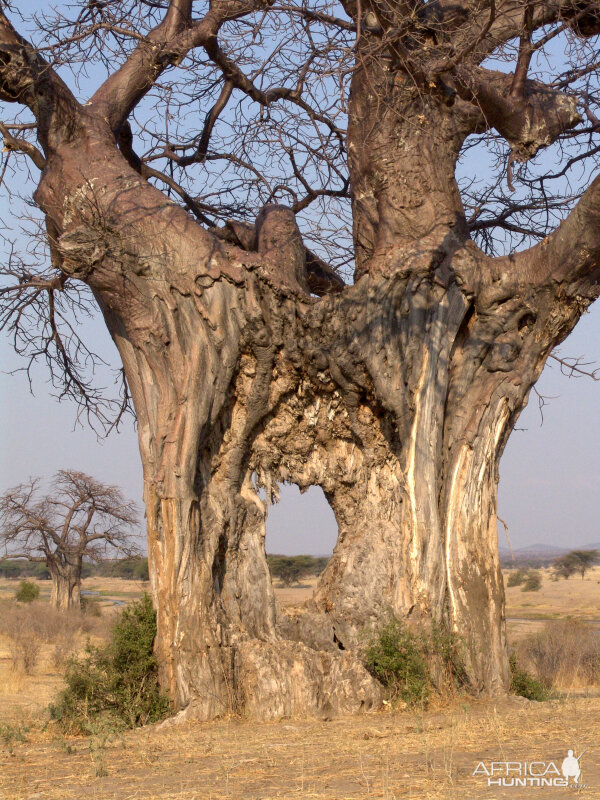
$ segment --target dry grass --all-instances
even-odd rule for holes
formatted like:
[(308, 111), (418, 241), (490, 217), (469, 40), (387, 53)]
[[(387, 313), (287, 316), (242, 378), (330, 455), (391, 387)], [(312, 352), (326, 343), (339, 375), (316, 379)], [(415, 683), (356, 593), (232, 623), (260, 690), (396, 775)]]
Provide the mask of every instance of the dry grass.
[[(65, 650), (82, 647), (86, 634), (77, 629), (72, 642), (47, 618), (38, 662), (31, 676), (13, 668), (8, 637), (0, 634), (0, 800), (209, 800), (299, 798), (310, 800), (395, 800), (458, 800), (542, 797), (546, 800), (573, 795), (574, 790), (491, 790), (472, 773), (479, 760), (562, 760), (570, 747), (578, 754), (588, 747), (583, 759), (585, 789), (578, 790), (579, 796), (600, 798), (600, 698), (585, 689), (567, 692), (561, 699), (538, 705), (512, 697), (493, 703), (464, 698), (429, 710), (378, 713), (328, 721), (289, 719), (260, 725), (249, 720), (227, 719), (209, 723), (169, 723), (120, 734), (99, 727), (91, 736), (65, 739), (48, 720), (45, 708), (61, 686), (61, 658), (55, 655), (63, 634)], [(541, 592), (520, 594), (509, 600), (514, 608), (522, 600), (536, 604), (526, 607), (532, 617), (547, 617), (549, 609), (560, 609), (561, 598), (571, 597), (564, 613), (600, 619), (592, 610), (600, 594), (594, 573), (589, 579), (556, 584), (545, 580)], [(129, 581), (92, 579), (97, 591), (106, 591), (119, 598), (134, 588)], [(306, 588), (275, 589), (282, 604), (297, 604), (312, 594), (312, 580)], [(102, 620), (89, 619), (86, 624), (107, 624), (111, 608), (106, 600)], [(588, 626), (580, 634), (598, 635)], [(546, 622), (538, 620), (527, 625), (543, 627)], [(6, 606), (0, 604), (0, 628)]]
[(282, 607), (299, 605), (312, 597), (313, 593), (318, 581), (317, 576), (305, 576), (300, 581), (299, 585), (286, 587), (279, 581), (274, 582), (275, 595)]
[(554, 581), (550, 578), (551, 570), (547, 568), (539, 571), (542, 578), (542, 588), (536, 592), (523, 592), (520, 587), (506, 588), (506, 617), (513, 618), (545, 619), (572, 616), (589, 620), (600, 620), (600, 565), (587, 572), (583, 580), (576, 575), (567, 580), (561, 579)]
[[(79, 800), (85, 796), (105, 800), (201, 800), (299, 798), (330, 800), (412, 798), (416, 800), (468, 800), (478, 798), (523, 797), (511, 789), (490, 792), (481, 778), (471, 775), (478, 761), (562, 760), (569, 746), (579, 753), (588, 748), (583, 760), (584, 778), (589, 788), (578, 791), (584, 797), (600, 797), (600, 699), (579, 698), (542, 705), (508, 699), (497, 703), (468, 701), (425, 712), (379, 713), (329, 721), (286, 720), (259, 724), (241, 719), (151, 727), (112, 737), (58, 739), (48, 730), (28, 730), (25, 742), (12, 742), (13, 755), (5, 747), (0, 759), (0, 785), (10, 800)], [(545, 790), (543, 798), (559, 797), (550, 792)]]
[(518, 663), (531, 671), (549, 687), (556, 689), (567, 689), (598, 686), (600, 682), (600, 636), (597, 628), (580, 620), (553, 620), (546, 623), (541, 631), (525, 637), (516, 643), (515, 648)]
[(8, 600), (1, 600), (0, 605), (0, 721), (18, 723), (24, 718), (41, 719), (46, 707), (63, 686), (62, 675), (66, 660), (72, 653), (82, 650), (88, 637), (97, 642), (107, 637), (111, 614), (105, 614), (102, 618), (88, 617), (80, 613), (62, 614), (52, 609), (48, 604), (41, 601), (22, 606)]

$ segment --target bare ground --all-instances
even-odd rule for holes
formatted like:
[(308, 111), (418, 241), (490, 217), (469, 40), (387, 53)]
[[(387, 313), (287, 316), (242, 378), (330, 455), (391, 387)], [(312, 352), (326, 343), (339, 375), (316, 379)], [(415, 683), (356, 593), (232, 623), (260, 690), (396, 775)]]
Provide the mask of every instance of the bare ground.
[(2, 797), (12, 800), (101, 798), (105, 800), (153, 799), (170, 800), (305, 798), (328, 800), (414, 798), (485, 798), (564, 797), (577, 792), (570, 788), (488, 788), (485, 776), (472, 776), (479, 761), (562, 761), (569, 746), (579, 753), (588, 748), (582, 759), (586, 787), (576, 793), (586, 797), (600, 797), (600, 698), (573, 697), (544, 704), (509, 699), (497, 703), (456, 700), (444, 709), (372, 714), (329, 721), (286, 720), (260, 724), (242, 720), (225, 720), (208, 723), (186, 723), (164, 727), (154, 726), (127, 733), (103, 744), (102, 737), (65, 740), (48, 731), (37, 730), (24, 734), (27, 741), (14, 743), (10, 755), (4, 746), (0, 759)]

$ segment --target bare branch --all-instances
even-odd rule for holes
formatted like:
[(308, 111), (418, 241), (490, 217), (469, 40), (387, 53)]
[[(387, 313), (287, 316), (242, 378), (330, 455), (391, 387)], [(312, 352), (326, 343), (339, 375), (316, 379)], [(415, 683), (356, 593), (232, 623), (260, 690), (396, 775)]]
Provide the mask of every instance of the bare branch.
[(29, 156), (38, 169), (43, 170), (46, 165), (46, 160), (41, 152), (32, 144), (26, 140), (21, 138), (17, 138), (12, 135), (6, 125), (0, 122), (0, 131), (4, 138), (4, 151), (13, 151), (22, 152)]
[(593, 369), (587, 369), (593, 362), (583, 360), (583, 357), (561, 357), (555, 352), (548, 357), (560, 364), (561, 372), (568, 377), (588, 377), (595, 381), (600, 381), (600, 367)]
[(251, 0), (217, 0), (203, 20), (192, 23), (191, 17), (191, 2), (187, 0), (172, 0), (164, 20), (150, 32), (145, 41), (140, 43), (122, 66), (109, 77), (90, 99), (89, 105), (100, 113), (108, 122), (113, 131), (117, 132), (136, 106), (168, 67), (180, 64), (189, 51), (201, 46), (214, 51), (218, 29), (224, 22), (252, 12), (258, 5)]

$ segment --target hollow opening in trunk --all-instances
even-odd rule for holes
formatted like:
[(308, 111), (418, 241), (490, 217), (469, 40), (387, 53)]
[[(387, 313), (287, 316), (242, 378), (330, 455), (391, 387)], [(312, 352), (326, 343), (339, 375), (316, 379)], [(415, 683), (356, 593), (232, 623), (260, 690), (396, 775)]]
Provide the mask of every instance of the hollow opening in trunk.
[(269, 507), (266, 523), (265, 547), (275, 592), (282, 606), (301, 604), (312, 597), (320, 574), (325, 567), (337, 542), (338, 528), (333, 512), (320, 486), (311, 486), (302, 494), (296, 485), (289, 484), (279, 484), (279, 501)]

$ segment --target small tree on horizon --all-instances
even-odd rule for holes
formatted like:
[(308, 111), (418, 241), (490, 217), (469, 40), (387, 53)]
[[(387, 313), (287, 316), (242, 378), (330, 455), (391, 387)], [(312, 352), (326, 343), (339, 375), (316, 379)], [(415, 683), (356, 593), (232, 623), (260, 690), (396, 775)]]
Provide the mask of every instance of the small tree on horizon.
[(552, 579), (556, 581), (561, 577), (567, 580), (574, 574), (575, 570), (571, 560), (566, 557), (568, 556), (562, 556), (553, 561), (553, 568)]
[(302, 556), (290, 556), (276, 555), (269, 557), (269, 564), (272, 575), (280, 579), (285, 586), (288, 587), (295, 583), (298, 583), (301, 577), (309, 572), (310, 568), (309, 564), (312, 560)]
[(134, 527), (138, 521), (138, 512), (134, 503), (127, 501), (118, 487), (105, 484), (81, 472), (73, 470), (60, 470), (54, 477), (48, 494), (42, 495), (40, 478), (33, 478), (5, 492), (0, 498), (0, 541), (4, 547), (4, 558), (13, 559), (22, 558), (46, 564), (52, 579), (51, 603), (55, 608), (65, 610), (72, 607), (80, 607), (81, 599), (80, 591), (83, 560), (84, 556), (98, 562), (110, 550), (132, 555), (137, 549), (132, 542)]
[(554, 565), (555, 576), (567, 579), (573, 574), (578, 573), (583, 580), (587, 571), (600, 560), (600, 552), (595, 548), (590, 550), (574, 550), (555, 560)]
[(570, 553), (575, 569), (581, 576), (582, 580), (589, 569), (600, 560), (600, 553), (596, 548), (591, 550), (575, 550)]

